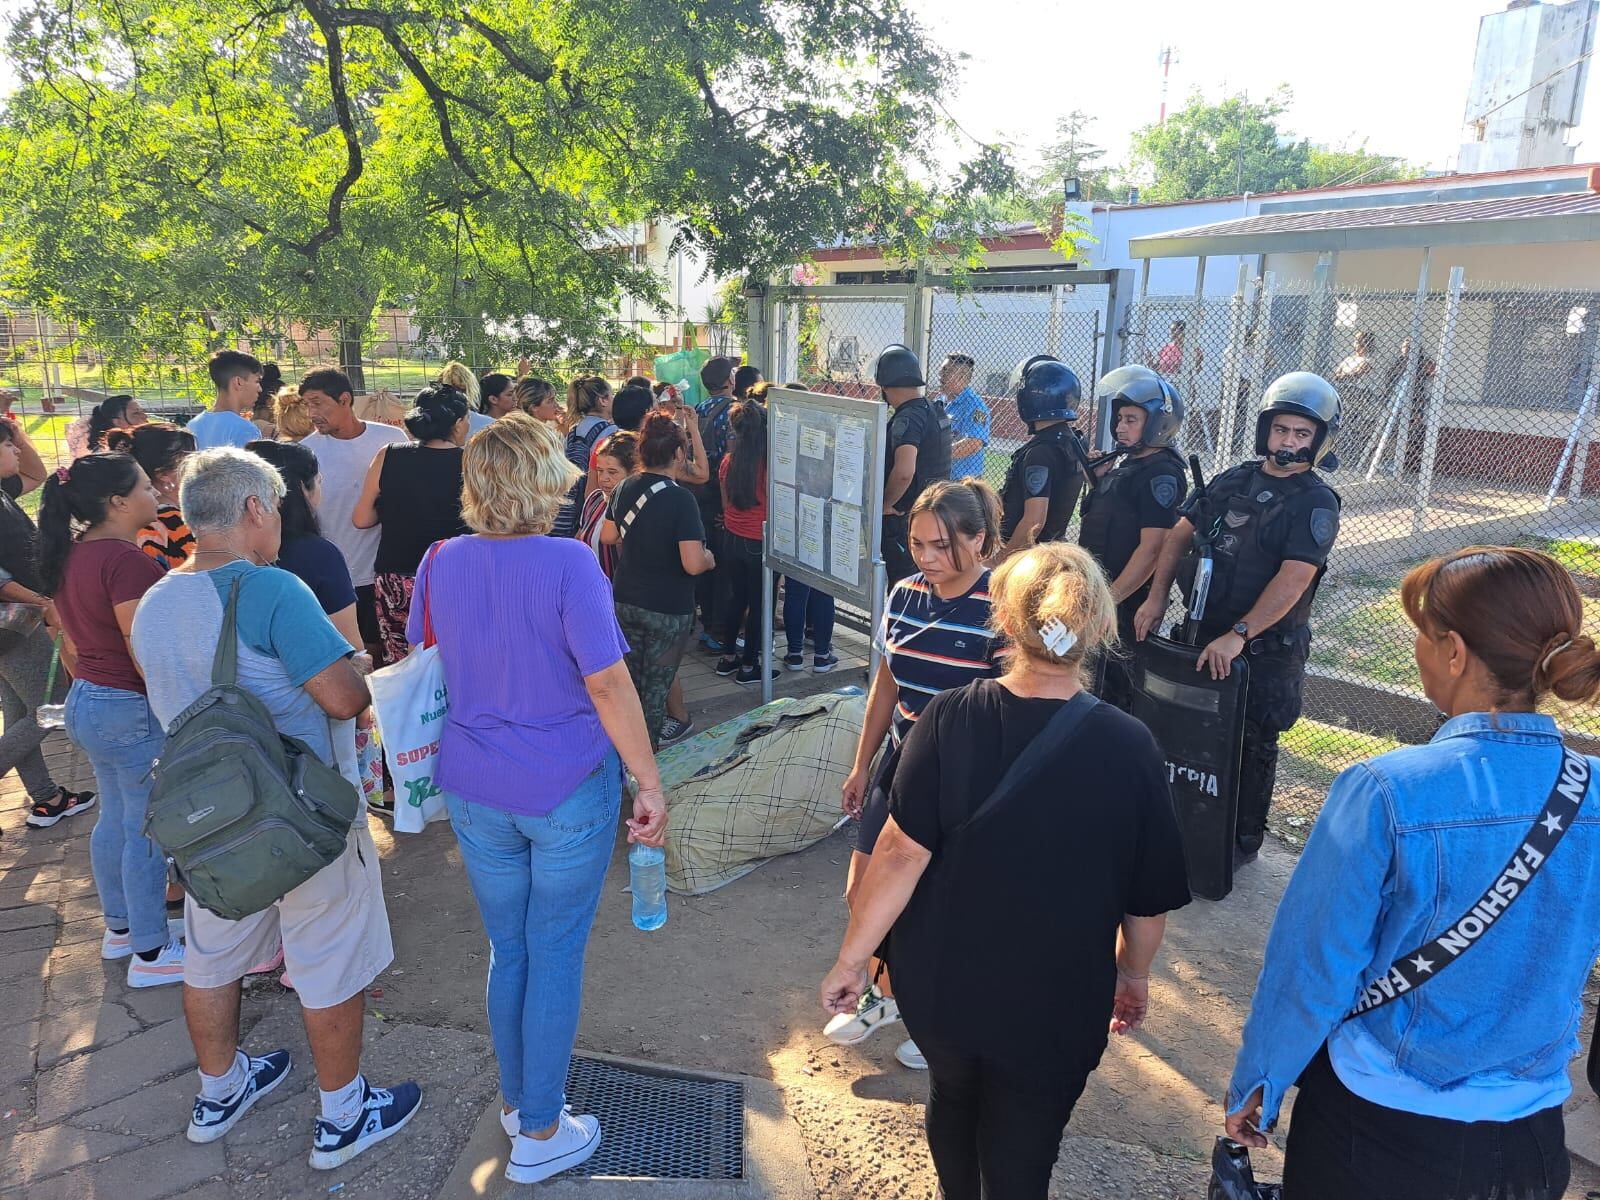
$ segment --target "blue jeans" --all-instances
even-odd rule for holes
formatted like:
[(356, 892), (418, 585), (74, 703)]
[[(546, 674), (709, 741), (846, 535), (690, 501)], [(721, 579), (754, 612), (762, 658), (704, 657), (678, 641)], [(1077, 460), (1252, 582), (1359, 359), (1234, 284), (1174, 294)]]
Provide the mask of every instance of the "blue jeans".
[(150, 769), (161, 748), (164, 734), (144, 695), (75, 679), (66, 702), (66, 732), (91, 762), (98, 786), (99, 815), (90, 839), (91, 867), (107, 927), (128, 928), (134, 952), (160, 949), (168, 940), (165, 906), (167, 873), (165, 855), (143, 832), (152, 785)]
[(802, 655), (805, 628), (809, 625), (814, 633), (814, 651), (816, 657), (826, 657), (831, 651), (835, 612), (835, 600), (829, 593), (813, 588), (791, 578), (785, 577), (783, 619), (789, 655)]
[(545, 1129), (556, 1122), (565, 1102), (564, 1084), (578, 1028), (585, 952), (613, 848), (621, 798), (620, 762), (611, 750), (597, 768), (552, 812), (539, 817), (513, 814), (446, 794), (448, 810), (491, 949), (486, 1005), (505, 1103), (518, 1108), (523, 1133)]

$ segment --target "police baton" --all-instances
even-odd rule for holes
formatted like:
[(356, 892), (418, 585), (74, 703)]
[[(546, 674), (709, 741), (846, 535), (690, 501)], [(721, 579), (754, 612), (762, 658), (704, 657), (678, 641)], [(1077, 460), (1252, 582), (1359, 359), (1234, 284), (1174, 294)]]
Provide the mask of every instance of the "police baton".
[[(1194, 543), (1197, 559), (1195, 575), (1188, 600), (1187, 616), (1182, 628), (1181, 639), (1184, 644), (1194, 646), (1199, 644), (1200, 628), (1205, 615), (1214, 569), (1212, 543), (1216, 531), (1214, 527), (1203, 531), (1200, 526), (1195, 526)], [(1194, 487), (1195, 515), (1200, 515), (1198, 506), (1204, 503), (1206, 484), (1199, 456), (1191, 453), (1188, 460)]]

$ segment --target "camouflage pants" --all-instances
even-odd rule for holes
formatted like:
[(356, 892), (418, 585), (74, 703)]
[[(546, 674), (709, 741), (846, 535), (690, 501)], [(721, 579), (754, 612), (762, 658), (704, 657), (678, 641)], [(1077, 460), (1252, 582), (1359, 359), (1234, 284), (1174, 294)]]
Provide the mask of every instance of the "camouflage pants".
[(622, 603), (616, 603), (616, 616), (629, 648), (625, 661), (639, 695), (652, 745), (655, 749), (666, 715), (666, 700), (692, 632), (694, 619), (693, 614), (673, 614), (657, 612)]

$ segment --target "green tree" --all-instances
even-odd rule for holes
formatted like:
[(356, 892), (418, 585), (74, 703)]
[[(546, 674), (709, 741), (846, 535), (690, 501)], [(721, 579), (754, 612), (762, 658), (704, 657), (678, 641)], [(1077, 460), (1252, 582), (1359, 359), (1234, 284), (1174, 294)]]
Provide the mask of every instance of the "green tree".
[(1328, 149), (1285, 133), (1280, 120), (1289, 109), (1293, 95), (1285, 85), (1257, 103), (1239, 94), (1211, 104), (1197, 92), (1162, 124), (1145, 126), (1133, 135), (1129, 158), (1129, 174), (1152, 181), (1140, 190), (1143, 200), (1168, 201), (1217, 197), (1245, 192), (1290, 191), (1334, 183), (1408, 177), (1416, 172), (1397, 159), (1371, 154), (1363, 147)]
[(176, 307), (210, 316), (172, 324), (171, 338), (216, 342), (263, 325), (236, 314), (274, 314), (338, 325), (344, 360), (353, 362), (379, 305), (408, 306), (446, 346), (492, 335), (542, 360), (580, 357), (617, 338), (612, 305), (621, 294), (657, 299), (660, 282), (635, 262), (619, 232), (635, 221), (673, 217), (716, 272), (764, 275), (840, 234), (869, 235), (910, 256), (946, 240), (969, 245), (976, 219), (965, 197), (1010, 188), (1011, 171), (998, 149), (983, 147), (956, 171), (935, 171), (942, 92), (953, 86), (954, 63), (898, 0), (868, 6), (807, 0), (316, 0), (22, 0), (6, 48), (21, 82), (0, 116), (0, 263), (11, 296), (75, 318), (130, 359), (148, 349), (155, 314)]
[(1034, 192), (1044, 203), (1053, 204), (1062, 202), (1064, 180), (1078, 178), (1083, 199), (1101, 201), (1115, 199), (1118, 188), (1116, 168), (1102, 161), (1107, 153), (1104, 148), (1089, 141), (1086, 136), (1087, 129), (1096, 119), (1079, 109), (1057, 120), (1055, 137), (1041, 152), (1042, 165), (1031, 181)]

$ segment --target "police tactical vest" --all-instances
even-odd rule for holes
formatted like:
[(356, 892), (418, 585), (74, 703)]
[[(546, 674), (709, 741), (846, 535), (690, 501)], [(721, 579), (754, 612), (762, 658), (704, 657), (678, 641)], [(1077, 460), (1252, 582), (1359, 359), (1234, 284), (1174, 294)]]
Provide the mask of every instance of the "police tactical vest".
[(929, 483), (949, 478), (950, 472), (952, 441), (952, 424), (942, 404), (936, 404), (922, 396), (904, 403), (894, 414), (890, 422), (891, 429), (895, 420), (909, 420), (919, 406), (926, 408), (934, 418), (935, 432), (933, 438), (925, 438), (918, 446), (917, 461), (912, 480), (903, 497), (895, 506), (899, 513), (908, 514), (912, 505)]
[(1126, 458), (1100, 478), (1083, 499), (1079, 543), (1100, 561), (1109, 578), (1114, 580), (1125, 567), (1140, 539), (1141, 529), (1138, 520), (1138, 504), (1142, 490), (1152, 486), (1153, 477), (1164, 475), (1176, 475), (1177, 482), (1170, 497), (1157, 496), (1164, 508), (1180, 502), (1185, 494), (1183, 482), (1185, 467), (1181, 457), (1170, 448), (1165, 447), (1143, 458)]
[[(1283, 557), (1262, 540), (1294, 499), (1313, 489), (1329, 492), (1338, 507), (1340, 498), (1315, 472), (1305, 472), (1278, 479), (1259, 471), (1260, 462), (1248, 462), (1231, 469), (1214, 481), (1207, 490), (1204, 518), (1198, 513), (1194, 522), (1198, 535), (1211, 537), (1213, 575), (1204, 630), (1225, 630), (1247, 613), (1282, 566)], [(1327, 566), (1323, 565), (1290, 612), (1271, 628), (1284, 633), (1307, 626), (1312, 603)], [(1182, 577), (1187, 595), (1197, 566), (1197, 552), (1193, 550), (1183, 563)]]
[(1068, 439), (1076, 440), (1078, 435), (1068, 423), (1049, 427), (1035, 434), (1013, 453), (1001, 491), (1003, 510), (1002, 536), (1008, 539), (1021, 519), (1023, 507), (1030, 494), (1023, 476), (1022, 464), (1029, 451), (1037, 447), (1043, 447), (1053, 451), (1056, 462), (1051, 470), (1055, 482), (1045, 523), (1035, 539), (1040, 543), (1059, 539), (1065, 532), (1077, 502), (1078, 488), (1074, 484), (1081, 485), (1082, 471), (1078, 452), (1082, 446), (1081, 440), (1075, 449)]

